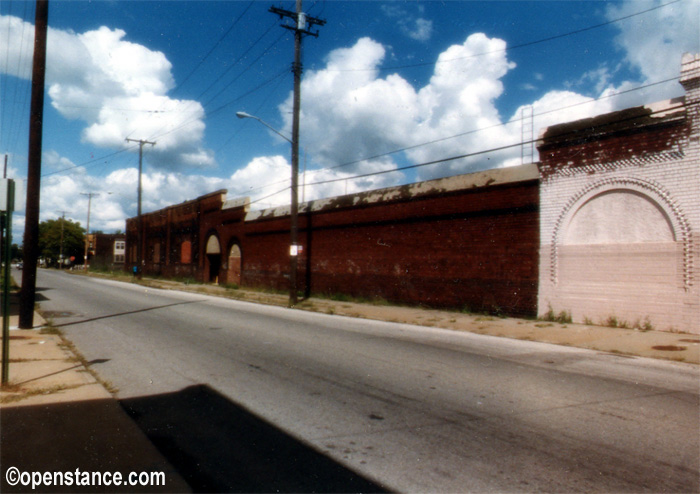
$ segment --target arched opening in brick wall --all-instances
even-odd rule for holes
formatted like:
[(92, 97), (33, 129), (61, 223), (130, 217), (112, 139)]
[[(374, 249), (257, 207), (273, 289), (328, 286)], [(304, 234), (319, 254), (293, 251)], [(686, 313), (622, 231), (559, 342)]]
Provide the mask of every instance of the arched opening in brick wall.
[(240, 286), (241, 282), (242, 254), (240, 247), (236, 242), (231, 247), (229, 251), (228, 260), (227, 283)]
[(219, 274), (221, 267), (221, 249), (219, 240), (216, 235), (213, 234), (208, 237), (205, 250), (205, 270), (204, 272), (206, 277), (205, 282), (209, 282), (217, 284), (219, 283)]
[(604, 323), (612, 318), (633, 325), (641, 320), (659, 320), (657, 316), (667, 313), (669, 306), (675, 304), (679, 294), (683, 289), (683, 253), (682, 242), (678, 242), (673, 220), (660, 202), (638, 190), (615, 188), (589, 195), (574, 205), (560, 233), (558, 251), (557, 289), (560, 307), (568, 307), (578, 321), (587, 319), (597, 323)]

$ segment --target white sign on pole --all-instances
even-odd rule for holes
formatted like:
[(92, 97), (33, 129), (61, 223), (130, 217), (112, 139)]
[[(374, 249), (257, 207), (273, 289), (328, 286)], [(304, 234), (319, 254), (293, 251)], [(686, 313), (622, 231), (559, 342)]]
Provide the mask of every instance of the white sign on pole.
[(15, 205), (14, 182), (12, 179), (4, 179), (0, 179), (0, 212), (13, 212), (15, 209)]

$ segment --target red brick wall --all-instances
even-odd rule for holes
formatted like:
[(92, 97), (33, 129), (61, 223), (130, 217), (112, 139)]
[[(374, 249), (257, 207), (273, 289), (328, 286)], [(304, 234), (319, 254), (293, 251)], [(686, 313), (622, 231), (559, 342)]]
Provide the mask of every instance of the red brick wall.
[(634, 159), (658, 153), (678, 150), (679, 143), (686, 139), (688, 132), (688, 127), (684, 121), (655, 118), (651, 110), (644, 108), (634, 108), (587, 120), (557, 126), (543, 137), (538, 149), (540, 153), (540, 170), (544, 180), (563, 167), (574, 169), (626, 160)]
[[(510, 185), (489, 187), (425, 198), (321, 211), (309, 215), (301, 214), (299, 236), (302, 252), (299, 258), (299, 286), (308, 294), (343, 294), (370, 299), (379, 298), (394, 302), (440, 307), (464, 308), (523, 315), (534, 315), (536, 311), (538, 271), (537, 261), (539, 237), (537, 180)], [(289, 218), (283, 217), (270, 220), (263, 219), (239, 225), (245, 232), (238, 231), (243, 255), (242, 285), (269, 287), (284, 290), (288, 288), (289, 258)]]
[[(312, 213), (301, 213), (299, 218), (301, 253), (299, 257), (299, 290), (308, 294), (343, 294), (366, 299), (383, 299), (391, 302), (495, 312), (514, 315), (535, 315), (537, 304), (539, 225), (538, 217), (539, 191), (537, 179), (497, 185), (488, 185), (446, 193), (438, 190), (421, 196), (412, 195), (355, 206), (344, 197)], [(217, 235), (221, 248), (221, 268), (217, 277), (223, 284), (228, 278), (228, 254), (234, 242), (241, 247), (241, 285), (288, 291), (289, 259), (289, 215), (269, 215), (246, 221), (244, 207), (222, 209), (224, 194), (213, 193), (193, 201), (144, 216), (146, 253), (145, 274), (178, 277), (191, 276), (209, 282), (210, 260), (205, 254), (209, 235)], [(192, 264), (185, 266), (180, 263), (180, 244), (186, 240), (192, 242)], [(136, 218), (128, 220), (128, 242), (136, 241)], [(161, 263), (156, 263), (149, 255), (155, 243), (161, 243)]]

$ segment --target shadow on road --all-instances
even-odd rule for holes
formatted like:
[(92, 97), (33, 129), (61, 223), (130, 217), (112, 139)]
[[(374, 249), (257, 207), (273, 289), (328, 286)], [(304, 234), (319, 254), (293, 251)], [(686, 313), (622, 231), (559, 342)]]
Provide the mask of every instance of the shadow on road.
[[(47, 492), (51, 493), (100, 492), (188, 492), (188, 488), (169, 464), (160, 457), (134, 424), (123, 412), (115, 399), (102, 399), (52, 403), (37, 405), (27, 405), (20, 402), (0, 405), (0, 463), (2, 470), (0, 477), (0, 492)], [(85, 478), (92, 473), (119, 472), (126, 476), (130, 472), (163, 472), (165, 485), (155, 485), (147, 487), (109, 484)], [(9, 484), (7, 473), (12, 466), (29, 476), (33, 472), (61, 472), (60, 480), (45, 481), (34, 489), (24, 481), (14, 485)], [(73, 476), (77, 469), (81, 472), (70, 479), (65, 475), (68, 471)]]
[(121, 400), (121, 404), (159, 450), (196, 492), (387, 492), (383, 488), (358, 475), (237, 405), (207, 386), (200, 384), (175, 393)]
[(118, 317), (120, 316), (146, 312), (166, 308), (177, 306), (199, 303), (201, 301), (187, 301), (185, 302), (180, 302), (151, 307), (118, 313), (101, 316), (75, 321), (59, 324), (53, 324), (53, 327), (57, 328), (77, 325), (100, 320)]

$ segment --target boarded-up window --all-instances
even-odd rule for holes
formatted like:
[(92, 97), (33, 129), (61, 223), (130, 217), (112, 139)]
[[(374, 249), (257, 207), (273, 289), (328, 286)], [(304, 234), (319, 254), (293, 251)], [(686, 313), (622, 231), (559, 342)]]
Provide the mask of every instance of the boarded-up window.
[(241, 285), (241, 258), (242, 256), (240, 247), (236, 244), (234, 244), (231, 249), (229, 254), (228, 265), (228, 283), (235, 285)]
[(155, 264), (159, 264), (160, 262), (160, 244), (158, 243), (153, 246), (153, 263)]
[(180, 260), (181, 264), (190, 264), (192, 261), (192, 247), (190, 241), (185, 241), (181, 243)]

